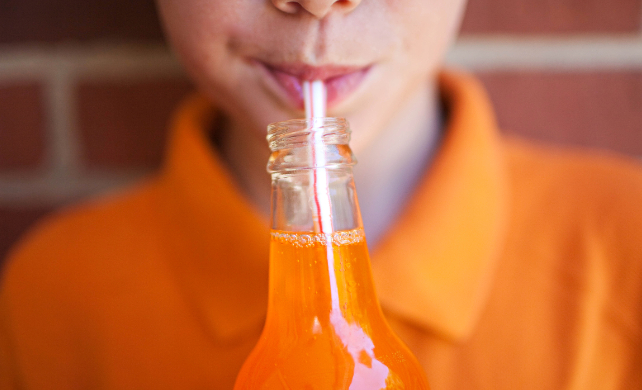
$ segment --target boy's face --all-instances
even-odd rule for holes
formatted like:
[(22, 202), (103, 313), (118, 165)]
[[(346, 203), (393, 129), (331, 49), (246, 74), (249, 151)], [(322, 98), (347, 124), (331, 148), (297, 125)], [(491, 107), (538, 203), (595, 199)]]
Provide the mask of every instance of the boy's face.
[(457, 29), (465, 0), (219, 0), (157, 0), (168, 37), (192, 76), (202, 90), (239, 123), (257, 128), (257, 134), (264, 135), (267, 123), (303, 116), (300, 91), (302, 79), (318, 78), (325, 79), (328, 87), (328, 114), (368, 123), (385, 123), (412, 96), (432, 80)]

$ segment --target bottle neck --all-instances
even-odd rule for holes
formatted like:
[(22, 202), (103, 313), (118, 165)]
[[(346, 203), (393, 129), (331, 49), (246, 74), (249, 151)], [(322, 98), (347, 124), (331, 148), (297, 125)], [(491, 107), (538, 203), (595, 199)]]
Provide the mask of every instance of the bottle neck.
[(349, 146), (350, 132), (346, 120), (338, 118), (313, 118), (311, 119), (286, 121), (273, 124), (268, 127), (268, 139), (272, 152), (268, 164), (268, 170), (272, 175), (271, 216), (271, 227), (276, 230), (298, 232), (320, 232), (328, 234), (336, 231), (362, 228), (361, 218), (354, 184), (352, 168), (356, 162)]
[[(348, 145), (349, 134), (346, 124), (336, 125), (333, 121), (329, 127), (313, 126), (325, 134), (313, 134), (309, 123), (301, 124), (302, 129), (293, 130), (290, 122), (286, 129), (279, 133), (279, 137), (270, 136), (273, 153), (267, 166), (272, 175), (271, 218), (272, 236), (270, 266), (270, 305), (268, 311), (268, 320), (289, 323), (302, 313), (308, 313), (308, 321), (329, 321), (333, 315), (338, 322), (349, 319), (365, 319), (367, 313), (378, 313), (368, 254), (353, 176), (353, 167), (355, 160)], [(365, 302), (373, 302), (377, 310), (372, 309), (366, 310)], [(319, 144), (311, 145), (312, 140), (320, 140)], [(326, 121), (333, 118), (321, 118)], [(273, 314), (278, 313), (278, 319)]]
[[(363, 228), (351, 166), (345, 166), (331, 169), (320, 168), (272, 173), (271, 218), (271, 227), (275, 230), (289, 232), (296, 232), (325, 233), (346, 231)], [(326, 217), (331, 223), (332, 230), (321, 229), (320, 224), (322, 218), (324, 217), (322, 213), (327, 213)], [(326, 184), (321, 194), (315, 184), (322, 174)], [(319, 197), (325, 197), (320, 201), (326, 201), (329, 206), (328, 210), (318, 207)]]

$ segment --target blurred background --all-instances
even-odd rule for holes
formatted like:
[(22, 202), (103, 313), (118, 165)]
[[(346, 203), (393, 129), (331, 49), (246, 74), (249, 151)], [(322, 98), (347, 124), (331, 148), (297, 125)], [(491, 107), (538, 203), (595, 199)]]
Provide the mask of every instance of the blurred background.
[[(61, 205), (127, 184), (158, 167), (162, 158), (167, 124), (173, 108), (192, 87), (164, 43), (153, 0), (0, 0), (0, 259), (32, 223)], [(495, 105), (500, 126), (507, 133), (558, 144), (589, 146), (641, 158), (642, 150), (642, 0), (470, 0), (460, 39), (447, 58), (449, 64), (475, 72), (486, 86)]]

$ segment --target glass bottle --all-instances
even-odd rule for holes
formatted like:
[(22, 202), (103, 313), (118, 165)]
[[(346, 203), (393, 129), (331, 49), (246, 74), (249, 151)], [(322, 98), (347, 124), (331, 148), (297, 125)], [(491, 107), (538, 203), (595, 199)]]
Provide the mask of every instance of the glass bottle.
[[(429, 389), (423, 370), (414, 356), (392, 331), (384, 319), (374, 288), (369, 258), (351, 169), (356, 162), (348, 145), (350, 134), (347, 121), (339, 118), (315, 118), (274, 123), (268, 127), (268, 140), (272, 151), (267, 170), (272, 174), (271, 237), (268, 310), (263, 332), (255, 348), (245, 362), (237, 378), (234, 390), (253, 389), (348, 389), (352, 390), (407, 389)], [(318, 200), (319, 195), (325, 197), (331, 207), (325, 221), (331, 224), (331, 231), (321, 228), (323, 217)], [(321, 176), (325, 185), (321, 194), (315, 189)], [(315, 152), (310, 146), (311, 141), (319, 144)], [(314, 158), (313, 153), (322, 153), (322, 159)]]

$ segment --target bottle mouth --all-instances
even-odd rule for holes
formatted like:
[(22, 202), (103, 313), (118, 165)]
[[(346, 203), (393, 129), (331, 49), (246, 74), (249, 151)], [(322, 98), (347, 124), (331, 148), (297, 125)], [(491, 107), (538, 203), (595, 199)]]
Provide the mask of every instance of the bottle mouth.
[[(350, 130), (348, 121), (344, 118), (324, 117), (319, 118), (295, 119), (273, 123), (268, 126), (268, 131), (267, 140), (270, 148), (273, 152), (284, 149), (304, 147), (309, 145), (313, 142), (321, 142), (325, 145), (347, 145), (350, 140)], [(320, 131), (322, 136), (317, 136)]]

